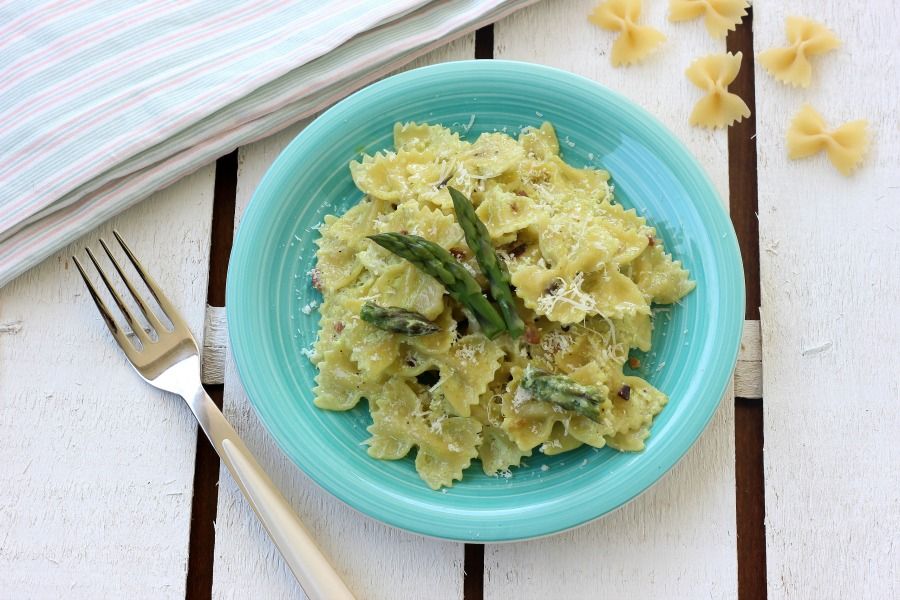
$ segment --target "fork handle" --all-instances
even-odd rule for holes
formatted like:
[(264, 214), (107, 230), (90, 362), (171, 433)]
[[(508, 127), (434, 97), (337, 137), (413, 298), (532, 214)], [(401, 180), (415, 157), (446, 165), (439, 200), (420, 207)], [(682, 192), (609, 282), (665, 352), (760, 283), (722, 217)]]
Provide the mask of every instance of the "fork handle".
[(200, 425), (271, 538), (281, 553), (309, 600), (354, 600), (354, 597), (319, 548), (288, 502), (274, 484), (216, 405), (201, 388), (189, 402)]

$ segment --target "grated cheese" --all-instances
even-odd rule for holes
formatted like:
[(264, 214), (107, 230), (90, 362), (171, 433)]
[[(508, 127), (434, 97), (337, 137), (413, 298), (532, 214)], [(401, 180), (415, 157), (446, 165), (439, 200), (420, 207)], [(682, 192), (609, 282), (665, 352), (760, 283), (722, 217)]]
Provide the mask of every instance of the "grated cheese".
[(519, 385), (514, 396), (512, 401), (513, 407), (517, 410), (525, 403), (533, 399), (533, 395), (530, 391), (526, 389), (521, 385)]
[(584, 276), (582, 272), (578, 272), (571, 282), (567, 282), (564, 278), (560, 277), (555, 278), (553, 282), (561, 282), (562, 285), (552, 293), (542, 295), (538, 300), (537, 305), (538, 310), (544, 314), (550, 314), (556, 307), (559, 302), (566, 303), (583, 312), (588, 313), (596, 313), (596, 300), (589, 294), (583, 291), (581, 287), (584, 281)]
[(478, 353), (484, 353), (484, 346), (482, 341), (477, 346), (467, 345), (461, 345), (456, 351), (456, 356), (464, 363), (473, 363)]
[(442, 433), (443, 422), (447, 418), (447, 414), (442, 414), (435, 420), (431, 424), (430, 430), (434, 433)]
[(571, 336), (559, 331), (552, 331), (545, 335), (541, 343), (541, 347), (546, 353), (566, 352), (571, 348), (573, 341)]

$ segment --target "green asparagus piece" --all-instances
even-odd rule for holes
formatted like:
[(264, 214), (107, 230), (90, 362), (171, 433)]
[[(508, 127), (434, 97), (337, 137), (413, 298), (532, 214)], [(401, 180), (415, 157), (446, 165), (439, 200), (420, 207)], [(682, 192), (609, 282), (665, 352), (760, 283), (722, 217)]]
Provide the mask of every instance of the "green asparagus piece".
[(367, 302), (361, 307), (360, 318), (378, 328), (389, 331), (409, 336), (419, 336), (431, 334), (439, 331), (440, 327), (427, 319), (424, 315), (398, 307), (383, 307), (371, 302)]
[(563, 375), (552, 374), (532, 368), (529, 364), (520, 385), (532, 394), (533, 398), (537, 400), (551, 402), (560, 406), (565, 409), (578, 413), (596, 422), (600, 422), (600, 408), (603, 398), (601, 391), (595, 387), (582, 385)]
[(511, 337), (516, 338), (524, 333), (524, 324), (517, 312), (510, 284), (510, 276), (505, 264), (498, 257), (486, 227), (477, 215), (471, 201), (457, 189), (447, 186), (453, 202), (458, 222), (464, 231), (467, 244), (474, 254), (481, 270), (489, 282), (491, 295), (498, 304), (506, 327)]
[(476, 317), (484, 334), (492, 340), (505, 330), (503, 318), (483, 294), (480, 285), (455, 259), (449, 252), (440, 246), (419, 236), (396, 233), (383, 233), (368, 236), (376, 243), (411, 263), (424, 272), (436, 278), (444, 285), (451, 297), (470, 310)]

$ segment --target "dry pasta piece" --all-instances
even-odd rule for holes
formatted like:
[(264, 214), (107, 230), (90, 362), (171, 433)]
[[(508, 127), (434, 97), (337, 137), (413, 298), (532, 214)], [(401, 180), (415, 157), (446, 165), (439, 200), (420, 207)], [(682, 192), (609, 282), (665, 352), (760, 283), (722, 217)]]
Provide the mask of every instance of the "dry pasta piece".
[(792, 16), (786, 18), (786, 35), (790, 44), (788, 47), (770, 49), (760, 53), (758, 57), (759, 62), (778, 80), (793, 86), (809, 87), (812, 70), (808, 57), (814, 55), (822, 54), (840, 46), (840, 40), (825, 25), (803, 17)]
[(651, 27), (635, 24), (642, 11), (642, 0), (608, 0), (596, 6), (588, 17), (589, 21), (607, 30), (620, 32), (612, 47), (611, 60), (613, 66), (629, 65), (641, 61), (654, 51), (667, 38), (661, 32)]
[(669, 15), (669, 20), (673, 22), (691, 20), (703, 16), (706, 28), (710, 35), (716, 38), (724, 37), (728, 31), (734, 31), (736, 27), (746, 15), (750, 3), (746, 0), (670, 0)]
[(727, 91), (727, 86), (736, 78), (741, 66), (742, 52), (734, 54), (729, 53), (708, 55), (697, 59), (686, 69), (686, 75), (691, 82), (708, 93), (697, 102), (690, 116), (689, 122), (693, 125), (716, 128), (729, 126), (735, 122), (750, 116), (750, 109), (740, 97)]
[(805, 104), (792, 121), (787, 133), (788, 158), (796, 159), (810, 156), (824, 150), (832, 164), (846, 177), (859, 166), (869, 144), (868, 122), (864, 120), (857, 120), (846, 123), (833, 130), (828, 130), (824, 119), (811, 105)]

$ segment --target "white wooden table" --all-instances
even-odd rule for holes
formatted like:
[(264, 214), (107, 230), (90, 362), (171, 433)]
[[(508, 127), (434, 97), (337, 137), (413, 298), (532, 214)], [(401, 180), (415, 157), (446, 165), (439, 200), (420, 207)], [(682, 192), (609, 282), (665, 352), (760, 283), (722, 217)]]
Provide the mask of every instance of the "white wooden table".
[[(410, 535), (361, 517), (318, 489), (275, 448), (249, 406), (230, 358), (224, 362), (224, 409), (361, 599), (461, 599), (482, 597), (490, 599), (703, 598), (769, 598), (900, 598), (900, 267), (900, 145), (897, 138), (898, 6), (886, 0), (861, 5), (833, 0), (756, 0), (751, 41), (757, 50), (784, 43), (783, 20), (788, 11), (827, 21), (845, 45), (816, 63), (815, 83), (806, 91), (785, 87), (756, 67), (755, 141), (732, 130), (731, 150), (756, 146), (757, 164), (729, 164), (729, 132), (690, 128), (686, 118), (698, 93), (682, 74), (694, 56), (725, 50), (726, 42), (710, 39), (700, 21), (670, 25), (663, 0), (646, 1), (644, 22), (660, 27), (670, 38), (658, 54), (641, 66), (613, 70), (606, 55), (613, 36), (586, 23), (593, 0), (546, 0), (493, 26), (493, 57), (544, 63), (589, 77), (626, 95), (662, 120), (703, 163), (724, 201), (755, 202), (743, 184), (757, 171), (763, 388), (761, 433), (765, 437), (764, 487), (735, 479), (758, 448), (735, 448), (735, 432), (743, 439), (730, 393), (700, 441), (657, 486), (614, 514), (568, 533), (528, 542), (475, 548)], [(139, 382), (100, 322), (68, 257), (118, 227), (162, 282), (198, 334), (204, 330), (216, 170), (212, 164), (121, 215), (0, 290), (0, 598), (184, 598), (300, 598), (304, 597), (225, 471), (219, 475), (214, 550), (192, 548), (214, 557), (211, 590), (187, 589), (197, 429), (185, 405)], [(865, 116), (875, 131), (874, 145), (863, 169), (850, 179), (837, 175), (822, 156), (794, 163), (785, 159), (784, 134), (789, 118), (804, 101), (811, 101), (834, 123)], [(263, 172), (302, 124), (238, 151), (235, 226)], [(472, 34), (418, 60), (416, 64), (473, 58), (476, 45)], [(765, 533), (744, 507), (765, 496)], [(737, 531), (758, 532), (760, 548), (750, 548)]]

